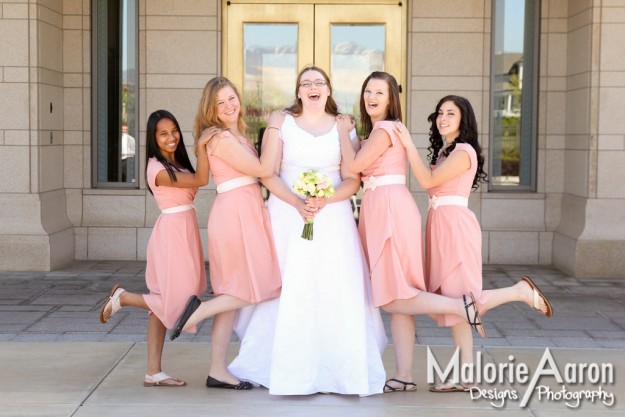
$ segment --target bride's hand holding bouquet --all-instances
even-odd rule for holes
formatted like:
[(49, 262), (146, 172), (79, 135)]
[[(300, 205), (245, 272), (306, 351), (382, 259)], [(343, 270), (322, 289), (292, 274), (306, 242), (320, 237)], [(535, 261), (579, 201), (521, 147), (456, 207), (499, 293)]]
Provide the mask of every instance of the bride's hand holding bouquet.
[(305, 203), (310, 212), (311, 216), (307, 217), (306, 222), (301, 237), (308, 240), (313, 240), (313, 232), (314, 216), (327, 204), (325, 199), (331, 197), (335, 191), (330, 178), (323, 173), (317, 170), (310, 170), (299, 174), (298, 178), (293, 185), (293, 190), (296, 194), (306, 197)]

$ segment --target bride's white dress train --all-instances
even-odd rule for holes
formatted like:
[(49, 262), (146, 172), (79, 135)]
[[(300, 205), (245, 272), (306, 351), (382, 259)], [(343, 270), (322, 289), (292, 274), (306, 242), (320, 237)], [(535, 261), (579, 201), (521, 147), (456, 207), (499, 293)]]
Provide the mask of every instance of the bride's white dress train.
[[(301, 395), (322, 392), (368, 395), (382, 392), (385, 381), (385, 371), (380, 357), (387, 341), (379, 310), (372, 307), (370, 280), (349, 201), (328, 204), (315, 218), (313, 241), (300, 238), (304, 224), (302, 219), (294, 208), (272, 195), (268, 203), (275, 243), (283, 280), (281, 297), (242, 309), (239, 313), (235, 329), (241, 340), (240, 353), (228, 368), (238, 378), (255, 382), (269, 388), (271, 394), (284, 395)], [(335, 127), (325, 135), (314, 136), (300, 129), (291, 116), (287, 116), (282, 127), (283, 155), (280, 176), (290, 189), (298, 174), (312, 168), (319, 169), (331, 177), (335, 187), (341, 181), (339, 168), (340, 156), (338, 133)]]

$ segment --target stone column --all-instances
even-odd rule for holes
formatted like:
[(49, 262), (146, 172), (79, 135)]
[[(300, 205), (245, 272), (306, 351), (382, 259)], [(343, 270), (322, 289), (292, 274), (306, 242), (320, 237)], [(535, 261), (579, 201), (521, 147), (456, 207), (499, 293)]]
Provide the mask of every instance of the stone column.
[(46, 1), (44, 6), (39, 2), (17, 1), (2, 4), (0, 19), (0, 98), (0, 157), (3, 163), (0, 175), (0, 270), (50, 270), (74, 259), (74, 242), (73, 229), (66, 216), (63, 177), (64, 169), (63, 146), (63, 32), (62, 0)]
[(595, 277), (625, 277), (625, 172), (625, 119), (623, 115), (625, 91), (625, 56), (621, 42), (625, 37), (625, 6), (589, 1), (569, 3), (568, 24), (566, 107), (562, 112), (552, 109), (547, 117), (566, 117), (565, 162), (565, 179), (561, 221), (554, 234), (553, 251), (553, 264), (576, 276)]

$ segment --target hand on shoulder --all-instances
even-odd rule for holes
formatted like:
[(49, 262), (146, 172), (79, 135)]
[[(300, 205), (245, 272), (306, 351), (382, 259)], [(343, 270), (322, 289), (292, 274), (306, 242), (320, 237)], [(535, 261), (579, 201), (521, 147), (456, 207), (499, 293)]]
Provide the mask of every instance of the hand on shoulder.
[(274, 110), (270, 115), (268, 119), (267, 129), (268, 128), (275, 128), (280, 129), (282, 125), (287, 114), (290, 114), (285, 110)]
[(403, 123), (399, 121), (393, 122), (394, 128), (397, 133), (402, 144), (406, 148), (414, 146), (411, 135), (409, 131)]
[(343, 132), (348, 133), (355, 128), (355, 120), (351, 115), (345, 114), (340, 114), (336, 116), (337, 126), (339, 132)]
[(198, 140), (198, 145), (201, 146), (206, 146), (211, 139), (216, 135), (223, 131), (219, 128), (214, 126), (212, 126), (205, 129), (204, 130)]

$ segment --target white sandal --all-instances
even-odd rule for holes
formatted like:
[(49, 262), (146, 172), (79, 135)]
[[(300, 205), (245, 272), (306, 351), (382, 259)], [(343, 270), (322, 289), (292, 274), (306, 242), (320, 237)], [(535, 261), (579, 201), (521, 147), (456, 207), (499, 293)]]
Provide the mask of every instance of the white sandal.
[[(145, 374), (144, 387), (154, 387), (158, 386), (163, 387), (179, 387), (186, 386), (186, 382), (172, 377), (165, 373), (162, 371), (156, 374), (152, 375)], [(167, 380), (172, 380), (178, 383), (163, 383)]]
[[(100, 323), (107, 323), (110, 318), (121, 309), (120, 296), (125, 290), (117, 283), (113, 288), (110, 296), (107, 302), (103, 306), (100, 312)], [(111, 313), (107, 319), (104, 318), (104, 311), (111, 305)]]

